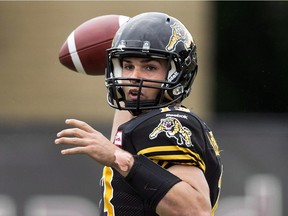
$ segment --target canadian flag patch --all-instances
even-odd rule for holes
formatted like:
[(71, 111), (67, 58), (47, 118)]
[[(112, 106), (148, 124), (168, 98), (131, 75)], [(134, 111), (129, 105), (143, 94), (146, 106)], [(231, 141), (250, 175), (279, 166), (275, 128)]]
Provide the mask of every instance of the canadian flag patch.
[(122, 131), (117, 131), (116, 136), (115, 134), (114, 144), (120, 147), (122, 146)]

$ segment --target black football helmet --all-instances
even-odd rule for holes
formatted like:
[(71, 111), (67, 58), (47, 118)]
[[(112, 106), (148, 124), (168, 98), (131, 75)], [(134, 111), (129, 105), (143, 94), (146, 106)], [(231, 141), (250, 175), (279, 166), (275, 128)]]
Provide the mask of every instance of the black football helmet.
[[(191, 35), (184, 25), (177, 19), (166, 14), (155, 12), (148, 12), (136, 16), (132, 18), (119, 29), (116, 33), (112, 44), (112, 48), (107, 50), (106, 59), (105, 85), (107, 89), (107, 100), (110, 106), (122, 110), (128, 110), (135, 114), (143, 110), (159, 108), (180, 102), (190, 94), (191, 90), (191, 86), (196, 75), (198, 66), (197, 63), (196, 46)], [(161, 82), (149, 79), (139, 79), (124, 77), (122, 76), (121, 59), (128, 56), (133, 57), (158, 58), (167, 59), (169, 66), (165, 80)], [(150, 101), (140, 101), (141, 88), (155, 88), (159, 89), (159, 94), (156, 100)], [(132, 102), (125, 99), (124, 91), (121, 89), (125, 86), (135, 86), (139, 87), (138, 100)], [(148, 85), (144, 83), (153, 83), (151, 82), (159, 83), (158, 87)], [(124, 80), (131, 80), (128, 85)]]

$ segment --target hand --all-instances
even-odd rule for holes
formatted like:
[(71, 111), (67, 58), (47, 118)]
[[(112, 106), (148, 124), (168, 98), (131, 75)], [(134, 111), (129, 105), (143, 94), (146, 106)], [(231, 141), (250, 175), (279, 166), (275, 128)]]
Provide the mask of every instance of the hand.
[(85, 154), (96, 160), (98, 162), (106, 166), (112, 166), (115, 160), (115, 152), (120, 149), (110, 141), (101, 133), (93, 128), (85, 122), (74, 119), (67, 119), (65, 122), (66, 124), (75, 127), (73, 128), (69, 128), (63, 130), (57, 134), (57, 139), (55, 140), (55, 144), (67, 144), (75, 146), (75, 147), (70, 148), (60, 151), (64, 155)]

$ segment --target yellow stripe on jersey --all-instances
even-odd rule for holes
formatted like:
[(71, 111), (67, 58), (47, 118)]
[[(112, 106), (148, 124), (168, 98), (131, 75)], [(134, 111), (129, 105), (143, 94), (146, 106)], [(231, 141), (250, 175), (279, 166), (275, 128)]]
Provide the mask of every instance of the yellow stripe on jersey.
[(214, 216), (216, 210), (218, 206), (220, 196), (221, 190), (222, 181), (223, 171), (223, 164), (221, 167), (221, 174), (219, 179), (218, 182), (219, 193), (218, 194), (217, 199), (212, 209), (212, 213), (211, 216)]
[(107, 216), (114, 216), (115, 214), (114, 210), (114, 206), (112, 205), (111, 200), (113, 197), (113, 188), (111, 183), (113, 178), (113, 171), (111, 167), (109, 167), (105, 166), (103, 169), (103, 179), (104, 187), (103, 196), (104, 208), (104, 212), (107, 212)]
[[(205, 162), (201, 159), (200, 155), (194, 152), (187, 148), (178, 146), (154, 146), (156, 147), (151, 147), (140, 150), (137, 154), (140, 155), (140, 154), (144, 155), (152, 153), (154, 153), (155, 154), (148, 157), (154, 160), (186, 160), (194, 161), (186, 164), (194, 165), (198, 165), (205, 173), (206, 167)], [(162, 153), (165, 152), (165, 155), (161, 154), (156, 154), (158, 153)], [(179, 154), (175, 154), (175, 152), (181, 153)]]

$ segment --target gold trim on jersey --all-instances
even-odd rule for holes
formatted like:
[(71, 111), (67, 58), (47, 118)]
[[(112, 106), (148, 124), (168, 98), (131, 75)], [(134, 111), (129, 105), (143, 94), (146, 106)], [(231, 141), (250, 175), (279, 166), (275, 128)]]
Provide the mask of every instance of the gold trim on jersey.
[(218, 180), (218, 186), (219, 190), (218, 194), (217, 199), (212, 209), (212, 213), (211, 216), (214, 216), (215, 212), (218, 207), (220, 197), (221, 191), (222, 180), (223, 172), (223, 164), (221, 167), (221, 172), (220, 176)]
[(200, 167), (203, 171), (204, 173), (206, 170), (206, 166), (204, 162), (201, 158), (200, 155), (194, 152), (187, 148), (178, 146), (174, 145), (176, 146), (159, 146), (151, 147), (140, 150), (137, 154), (139, 155), (141, 154), (146, 155), (152, 153), (166, 153), (164, 154), (159, 154), (149, 155), (149, 158), (153, 160), (170, 160), (168, 161), (175, 160), (179, 160), (192, 161), (194, 162), (189, 162), (184, 164), (191, 165), (195, 165)]
[(213, 133), (212, 132), (211, 130), (208, 134), (208, 138), (215, 152), (216, 156), (220, 156), (220, 153), (218, 145), (215, 138), (214, 137)]
[(113, 175), (113, 171), (111, 167), (104, 166), (106, 167), (103, 168), (103, 182), (104, 186), (103, 195), (104, 212), (107, 212), (107, 216), (114, 216), (115, 214), (114, 207), (111, 201), (113, 197), (113, 188), (111, 182), (112, 184)]

